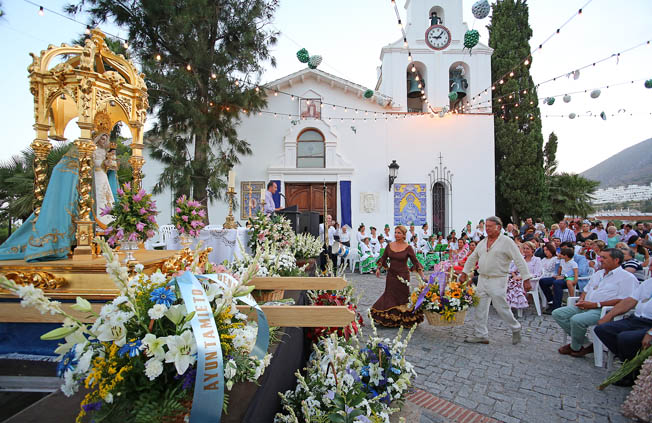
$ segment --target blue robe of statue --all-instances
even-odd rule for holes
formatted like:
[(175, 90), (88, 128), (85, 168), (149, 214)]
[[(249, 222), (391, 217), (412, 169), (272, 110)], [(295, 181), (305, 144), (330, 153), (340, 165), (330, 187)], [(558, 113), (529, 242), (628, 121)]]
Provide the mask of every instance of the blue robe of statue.
[[(78, 196), (77, 187), (78, 181), (79, 159), (77, 148), (73, 146), (53, 169), (38, 219), (32, 214), (15, 233), (10, 236), (0, 247), (0, 260), (13, 260), (40, 261), (66, 259), (75, 241), (75, 227), (74, 222), (78, 212)], [(115, 172), (111, 171), (107, 174), (116, 199), (117, 180)]]

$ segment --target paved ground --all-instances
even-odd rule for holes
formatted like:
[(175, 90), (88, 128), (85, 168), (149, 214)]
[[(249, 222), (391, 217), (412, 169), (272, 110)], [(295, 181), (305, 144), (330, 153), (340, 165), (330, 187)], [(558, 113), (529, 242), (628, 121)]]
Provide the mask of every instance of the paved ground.
[[(416, 387), (462, 407), (503, 422), (629, 422), (618, 410), (630, 389), (611, 386), (600, 392), (596, 387), (608, 374), (607, 370), (594, 367), (592, 354), (582, 358), (558, 355), (557, 348), (561, 345), (563, 333), (550, 316), (537, 316), (532, 306), (519, 320), (523, 327), (523, 342), (515, 347), (511, 343), (511, 333), (491, 308), (489, 320), (490, 345), (463, 344), (464, 337), (473, 333), (469, 320), (473, 318), (473, 311), (468, 313), (465, 325), (452, 328), (431, 327), (425, 322), (415, 330), (409, 349), (409, 358), (418, 371)], [(374, 276), (347, 273), (346, 277), (354, 286), (360, 298), (359, 308), (363, 315), (383, 292), (385, 281)], [(430, 410), (423, 410), (419, 423), (428, 423), (454, 421)], [(395, 329), (381, 328), (378, 333), (390, 337), (396, 333)]]

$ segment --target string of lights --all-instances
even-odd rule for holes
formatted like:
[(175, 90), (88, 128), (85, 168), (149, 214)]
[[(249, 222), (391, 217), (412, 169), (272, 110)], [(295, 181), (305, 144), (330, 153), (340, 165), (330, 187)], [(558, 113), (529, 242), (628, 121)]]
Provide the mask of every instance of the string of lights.
[[(651, 40), (646, 40), (631, 47), (616, 53), (614, 53), (606, 57), (588, 64), (564, 73), (552, 78), (540, 82), (535, 85), (536, 88), (548, 83), (557, 81), (559, 79), (573, 75), (574, 72), (579, 71), (596, 66), (614, 57), (618, 58), (623, 54), (630, 52), (638, 48), (651, 44)], [(473, 101), (467, 106), (472, 108), (479, 105), (493, 101), (496, 101), (500, 99), (504, 99), (510, 96), (515, 95), (521, 90), (511, 92), (499, 97), (495, 97), (477, 102)], [(547, 96), (551, 98), (556, 96)], [(570, 95), (574, 93), (566, 93)], [(487, 89), (482, 92), (485, 93)], [(522, 93), (526, 95), (526, 92)]]
[(572, 15), (550, 35), (533, 50), (523, 59), (516, 65), (500, 77), (495, 80), (489, 87), (479, 91), (479, 93), (471, 97), (471, 100), (467, 100), (467, 105), (474, 99), (480, 96), (489, 94), (489, 90), (494, 91), (497, 85), (503, 85), (507, 79), (515, 76), (515, 71), (521, 66), (529, 66), (532, 60), (533, 54), (543, 48), (543, 46), (555, 36), (560, 34), (562, 28), (569, 24), (574, 18), (582, 14), (583, 10), (594, 0), (588, 0), (579, 10)]

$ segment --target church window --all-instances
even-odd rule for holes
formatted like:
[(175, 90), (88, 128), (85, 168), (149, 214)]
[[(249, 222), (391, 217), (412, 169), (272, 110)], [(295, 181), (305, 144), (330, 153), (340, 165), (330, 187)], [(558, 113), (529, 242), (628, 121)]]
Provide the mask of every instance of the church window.
[(470, 90), (469, 87), (471, 82), (469, 65), (464, 62), (459, 61), (452, 64), (449, 69), (449, 89), (450, 109), (454, 110), (461, 107), (468, 101), (465, 98)]
[(325, 168), (325, 145), (323, 135), (318, 131), (314, 129), (307, 129), (300, 134), (297, 140), (297, 168)]
[(415, 61), (408, 65), (406, 74), (407, 76), (407, 108), (409, 113), (419, 113), (424, 112), (425, 100), (427, 98), (426, 89), (426, 66), (421, 62)]
[(445, 17), (443, 8), (439, 6), (435, 6), (430, 9), (428, 16), (428, 20), (429, 24), (428, 26), (437, 24), (441, 25), (445, 25), (445, 21), (444, 19)]

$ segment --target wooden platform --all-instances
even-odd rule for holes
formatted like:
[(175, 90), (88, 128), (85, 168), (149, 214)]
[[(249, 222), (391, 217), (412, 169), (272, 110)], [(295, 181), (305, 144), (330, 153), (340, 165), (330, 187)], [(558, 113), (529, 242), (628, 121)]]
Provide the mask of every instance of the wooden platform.
[[(59, 288), (53, 289), (43, 289), (49, 297), (59, 299), (73, 299), (78, 296), (82, 296), (88, 299), (109, 300), (117, 295), (118, 291), (106, 272), (106, 260), (101, 256), (96, 258), (84, 260), (75, 260), (71, 259), (30, 263), (23, 260), (0, 261), (0, 274), (6, 274), (10, 272), (19, 272), (27, 274), (35, 272), (48, 272), (65, 279), (65, 283)], [(136, 261), (144, 265), (146, 273), (151, 273), (166, 261), (180, 252), (175, 250), (143, 250), (134, 252)], [(15, 298), (11, 295), (0, 292), (0, 298)], [(121, 259), (125, 256), (121, 253)]]

